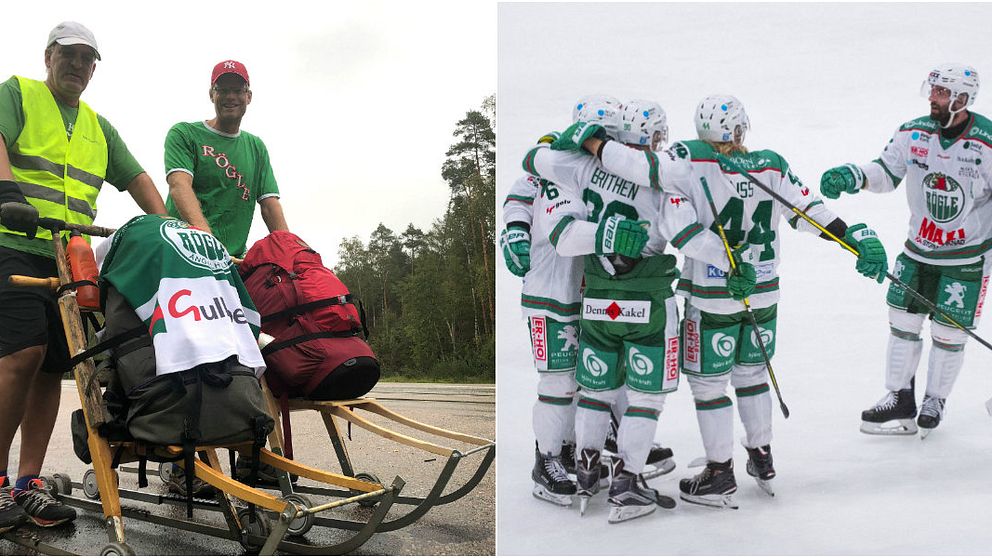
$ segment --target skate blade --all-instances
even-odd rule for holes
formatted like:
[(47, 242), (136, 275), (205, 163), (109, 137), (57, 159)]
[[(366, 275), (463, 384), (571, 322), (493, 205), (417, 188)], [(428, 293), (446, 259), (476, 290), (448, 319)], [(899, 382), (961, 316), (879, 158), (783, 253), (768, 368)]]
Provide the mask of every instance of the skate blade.
[(590, 495), (579, 495), (579, 508), (580, 516), (584, 516), (587, 509), (590, 498)]
[(644, 480), (650, 480), (662, 476), (671, 472), (676, 468), (676, 464), (672, 458), (669, 458), (649, 466), (652, 469), (646, 469), (641, 475)]
[(705, 466), (709, 462), (705, 456), (701, 456), (693, 459), (688, 466), (690, 468), (696, 468)]
[(738, 505), (732, 494), (722, 495), (713, 495), (701, 496), (689, 495), (684, 493), (680, 493), (680, 498), (684, 501), (695, 504), (709, 507), (720, 508), (738, 509)]
[(986, 400), (985, 407), (989, 415), (992, 416), (992, 399)]
[(926, 439), (933, 429), (927, 428), (921, 428), (919, 429), (921, 440)]
[(765, 493), (772, 497), (776, 496), (775, 495), (774, 490), (772, 486), (771, 480), (763, 480), (759, 478), (755, 478), (758, 485)]
[(627, 521), (654, 513), (656, 506), (611, 506), (608, 521), (609, 523), (613, 524)]
[(573, 495), (558, 494), (551, 492), (545, 487), (539, 484), (535, 484), (531, 494), (536, 498), (563, 507), (570, 507), (573, 502)]
[[(917, 433), (918, 429), (915, 420), (907, 418), (908, 419), (898, 419), (884, 423), (875, 423), (866, 421), (862, 421), (860, 432), (871, 435), (912, 435)], [(895, 421), (898, 424), (891, 426), (884, 426)]]

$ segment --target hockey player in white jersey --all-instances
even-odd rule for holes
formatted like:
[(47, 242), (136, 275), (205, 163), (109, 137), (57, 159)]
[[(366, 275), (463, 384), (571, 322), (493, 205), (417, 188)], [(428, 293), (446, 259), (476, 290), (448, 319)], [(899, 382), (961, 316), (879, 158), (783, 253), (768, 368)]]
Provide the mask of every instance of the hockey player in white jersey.
[[(821, 191), (827, 198), (837, 198), (841, 193), (856, 194), (863, 190), (879, 193), (892, 192), (903, 182), (911, 214), (907, 239), (902, 253), (896, 258), (892, 274), (936, 305), (939, 310), (969, 330), (977, 327), (990, 275), (992, 239), (992, 121), (969, 110), (979, 92), (979, 76), (973, 67), (957, 64), (942, 64), (932, 69), (920, 92), (929, 98), (930, 114), (902, 124), (877, 160), (861, 165), (848, 164), (825, 171), (821, 179)], [(933, 342), (929, 355), (926, 388), (918, 418), (914, 382), (922, 350), (921, 330), (929, 311), (898, 284), (890, 284), (888, 295), (890, 335), (887, 350), (885, 387), (889, 392), (873, 407), (862, 413), (862, 432), (873, 434), (915, 434), (919, 425), (925, 435), (942, 421), (945, 403), (963, 363), (967, 334), (939, 313), (931, 316), (930, 334)]]
[[(528, 322), (533, 358), (539, 375), (537, 400), (534, 405), (532, 419), (536, 442), (536, 454), (532, 477), (535, 483), (532, 493), (535, 497), (563, 506), (571, 505), (576, 490), (575, 483), (569, 479), (563, 458), (574, 466), (575, 363), (578, 346), (578, 325), (582, 264), (582, 258), (558, 256), (548, 239), (551, 223), (547, 210), (554, 207), (557, 190), (554, 185), (528, 173), (513, 184), (504, 204), (503, 217), (506, 226), (500, 238), (508, 270), (522, 278), (521, 307)], [(554, 139), (548, 136), (541, 141)]]
[[(523, 169), (557, 184), (559, 200), (550, 213), (556, 224), (549, 237), (559, 254), (566, 256), (585, 255), (586, 288), (582, 302), (579, 350), (576, 378), (580, 388), (576, 424), (578, 456), (577, 479), (582, 513), (590, 496), (598, 492), (601, 454), (610, 424), (610, 409), (622, 389), (627, 391), (628, 406), (619, 424), (618, 457), (611, 461), (610, 522), (615, 523), (652, 513), (657, 506), (674, 507), (674, 501), (647, 487), (638, 477), (645, 465), (666, 393), (678, 388), (677, 312), (671, 285), (675, 278), (675, 257), (663, 253), (666, 242), (652, 230), (656, 227), (660, 193), (637, 185), (606, 172), (595, 159), (584, 154), (555, 152), (538, 146), (526, 155)], [(618, 134), (621, 107), (609, 102), (596, 102), (583, 107), (578, 116), (580, 120), (600, 122), (613, 137)]]
[[(746, 431), (747, 471), (771, 495), (770, 481), (775, 475), (770, 445), (772, 405), (767, 378), (767, 367), (741, 300), (748, 297), (769, 358), (773, 357), (776, 343), (776, 317), (779, 294), (779, 222), (790, 210), (733, 168), (726, 167), (717, 159), (725, 157), (815, 220), (859, 250), (858, 271), (881, 282), (886, 266), (884, 247), (865, 225), (846, 226), (793, 174), (784, 158), (772, 150), (748, 152), (743, 143), (750, 122), (740, 102), (730, 95), (705, 97), (696, 110), (695, 123), (699, 140), (677, 142), (669, 149), (689, 164), (691, 172), (686, 176), (666, 172), (658, 163), (616, 143), (594, 139), (583, 140), (583, 147), (599, 155), (606, 169), (636, 183), (664, 188), (660, 225), (662, 232), (686, 257), (677, 292), (687, 300), (682, 329), (682, 367), (692, 390), (707, 460), (706, 468), (698, 475), (679, 482), (682, 500), (717, 507), (736, 507), (732, 495), (738, 490), (733, 470), (733, 401), (725, 394), (728, 383), (734, 385), (740, 417)], [(705, 192), (709, 192), (737, 265), (732, 272), (727, 250), (718, 234), (715, 216)], [(789, 221), (793, 228), (816, 234), (820, 231), (797, 217)], [(564, 142), (571, 128), (563, 133)]]

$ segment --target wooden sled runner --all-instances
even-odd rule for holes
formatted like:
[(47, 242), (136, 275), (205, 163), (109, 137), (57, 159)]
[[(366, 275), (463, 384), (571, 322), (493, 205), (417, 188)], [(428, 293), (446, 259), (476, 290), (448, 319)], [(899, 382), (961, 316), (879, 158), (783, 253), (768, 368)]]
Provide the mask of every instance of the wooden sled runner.
[[(440, 428), (420, 422), (390, 410), (371, 397), (338, 401), (309, 401), (289, 399), (289, 411), (313, 410), (320, 414), (342, 473), (346, 476), (378, 482), (378, 477), (369, 473), (356, 473), (346, 445), (347, 436), (342, 429), (341, 420), (396, 443), (447, 459), (427, 496), (397, 496), (394, 503), (411, 508), (398, 517), (382, 522), (378, 528), (379, 532), (401, 529), (419, 519), (435, 506), (449, 504), (467, 496), (483, 480), (495, 457), (495, 442), (484, 438)], [(268, 439), (275, 454), (283, 454), (284, 442), (279, 406), (263, 382), (263, 387), (272, 417), (276, 419), (276, 427)], [(465, 458), (484, 451), (483, 456), (469, 479), (464, 484), (445, 493), (455, 472)], [(280, 487), (285, 497), (293, 492), (336, 497), (348, 494), (339, 490), (300, 484), (291, 486), (287, 477), (280, 479)], [(441, 438), (452, 444), (457, 443), (462, 449), (429, 441), (398, 432), (370, 419), (372, 415), (378, 416), (417, 432)], [(315, 525), (341, 528), (336, 521), (328, 518), (315, 518)]]
[[(378, 530), (405, 483), (397, 476), (389, 486), (305, 466), (263, 449), (260, 460), (287, 475), (291, 473), (315, 482), (336, 486), (339, 498), (321, 505), (303, 505), (299, 499), (275, 496), (237, 481), (222, 473), (216, 446), (197, 447), (198, 458), (194, 460), (194, 476), (219, 490), (216, 502), (199, 502), (196, 507), (219, 510), (226, 520), (226, 528), (192, 521), (163, 517), (145, 510), (121, 507), (121, 497), (153, 503), (169, 501), (167, 497), (118, 488), (117, 472), (112, 468), (114, 452), (120, 448), (119, 462), (127, 462), (150, 451), (180, 457), (183, 449), (176, 446), (152, 447), (130, 442), (112, 444), (98, 434), (99, 427), (109, 422), (92, 358), (74, 366), (73, 373), (85, 420), (88, 447), (94, 464), (83, 483), (73, 483), (67, 475), (57, 474), (47, 480), (52, 493), (64, 503), (86, 510), (103, 513), (109, 543), (98, 552), (102, 555), (134, 555), (125, 535), (124, 517), (240, 542), (248, 550), (270, 555), (279, 550), (295, 554), (339, 554), (353, 551), (365, 542)], [(340, 542), (327, 546), (307, 545), (284, 540), (294, 523), (319, 517), (322, 512), (374, 500), (378, 507), (364, 523), (336, 520), (335, 525), (354, 532)], [(59, 235), (59, 230), (72, 230), (96, 236), (109, 236), (114, 230), (94, 226), (72, 225), (49, 219), (45, 224), (52, 232), (59, 278), (10, 277), (13, 285), (56, 288), (73, 282)], [(81, 354), (86, 348), (86, 338), (74, 290), (66, 289), (57, 300), (71, 355)], [(36, 539), (27, 527), (0, 535), (11, 542), (47, 554), (72, 554)], [(73, 496), (72, 491), (77, 488), (96, 493), (97, 501)], [(249, 443), (222, 446), (226, 448), (251, 448)], [(276, 516), (274, 524), (261, 509)], [(250, 506), (237, 507), (234, 498)]]

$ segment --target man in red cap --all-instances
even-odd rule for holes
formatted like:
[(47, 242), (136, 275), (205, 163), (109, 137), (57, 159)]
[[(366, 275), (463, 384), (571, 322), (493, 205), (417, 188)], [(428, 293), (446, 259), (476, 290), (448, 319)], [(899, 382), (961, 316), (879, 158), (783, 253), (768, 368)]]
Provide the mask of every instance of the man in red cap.
[[(0, 84), (0, 204), (29, 204), (43, 217), (84, 225), (92, 224), (97, 212), (96, 202), (104, 181), (129, 194), (145, 213), (165, 213), (165, 206), (151, 178), (136, 161), (113, 126), (80, 99), (101, 59), (94, 34), (80, 23), (68, 21), (58, 24), (48, 36), (44, 57), (47, 74), (44, 81), (15, 76)], [(35, 222), (12, 223), (9, 218), (0, 225), (0, 429), (0, 533), (28, 520), (40, 526), (50, 527), (76, 518), (75, 510), (57, 501), (43, 488), (39, 476), (57, 416), (61, 395), (60, 382), (69, 354), (55, 296), (47, 290), (9, 287), (7, 279), (11, 274), (44, 277), (57, 275), (51, 232), (38, 229)], [(17, 472), (8, 469), (8, 454), (17, 429), (22, 437)]]
[(261, 139), (241, 129), (241, 122), (252, 99), (248, 71), (241, 62), (226, 59), (214, 66), (211, 77), (210, 99), (215, 109), (215, 117), (204, 121), (179, 123), (170, 128), (165, 141), (165, 163), (169, 194), (165, 204), (169, 213), (211, 233), (221, 241), (233, 256), (243, 256), (256, 202), (260, 206), (262, 218), (269, 231), (288, 229), (279, 198), (278, 187), (271, 168), (267, 150)]
[[(252, 98), (249, 75), (244, 65), (236, 60), (226, 60), (214, 65), (211, 77), (210, 99), (215, 109), (215, 118), (203, 121), (178, 123), (169, 130), (165, 142), (165, 163), (169, 194), (165, 204), (169, 214), (211, 233), (224, 244), (231, 255), (243, 257), (256, 203), (260, 206), (262, 218), (270, 232), (288, 228), (279, 199), (278, 187), (271, 167), (267, 150), (261, 139), (241, 129), (241, 121)], [(170, 489), (185, 496), (185, 481), (182, 468), (174, 468), (169, 484)], [(212, 492), (212, 487), (194, 478), (194, 492), (199, 496), (205, 496)], [(274, 470), (262, 464), (260, 471), (262, 480), (275, 481)], [(238, 470), (249, 470), (251, 464), (239, 457)]]

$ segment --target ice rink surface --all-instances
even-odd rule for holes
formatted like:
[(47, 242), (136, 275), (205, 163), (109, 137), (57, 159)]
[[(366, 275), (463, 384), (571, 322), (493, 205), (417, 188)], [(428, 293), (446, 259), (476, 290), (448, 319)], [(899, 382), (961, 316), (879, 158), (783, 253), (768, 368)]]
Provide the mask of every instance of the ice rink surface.
[[(884, 358), (888, 332), (885, 288), (854, 272), (854, 256), (827, 242), (783, 225), (777, 353), (772, 363), (792, 418), (784, 420), (775, 403), (773, 450), (777, 472), (774, 499), (765, 495), (745, 472), (746, 453), (738, 441), (735, 454), (739, 510), (716, 510), (685, 503), (621, 525), (608, 525), (605, 495), (594, 498), (584, 518), (576, 508), (559, 508), (531, 497), (534, 440), (530, 421), (537, 387), (525, 325), (519, 310), (520, 281), (501, 266), (498, 272), (498, 553), (503, 554), (773, 554), (917, 555), (922, 554), (987, 554), (990, 548), (988, 466), (992, 451), (992, 421), (983, 404), (992, 396), (992, 351), (971, 340), (967, 346), (965, 364), (947, 404), (945, 420), (925, 441), (918, 436), (871, 437), (858, 432), (860, 413), (884, 395)], [(874, 160), (900, 124), (929, 112), (928, 103), (918, 92), (932, 65), (952, 61), (973, 65), (986, 82), (972, 110), (989, 116), (992, 109), (992, 37), (977, 25), (992, 18), (992, 5), (930, 4), (706, 4), (694, 5), (620, 4), (616, 5), (502, 4), (499, 9), (498, 207), (521, 170), (521, 157), (542, 133), (567, 127), (573, 101), (592, 92), (659, 101), (667, 112), (672, 140), (695, 138), (691, 114), (699, 100), (710, 93), (734, 94), (744, 103), (752, 124), (746, 145), (779, 151), (806, 184), (818, 190), (820, 173), (834, 165)], [(677, 498), (678, 480), (700, 472), (686, 466), (703, 451), (688, 383), (683, 379), (679, 390), (668, 397), (655, 439), (674, 449), (677, 470), (650, 483), (662, 493)], [(905, 240), (909, 213), (903, 187), (887, 195), (863, 193), (826, 203), (849, 224), (866, 222), (878, 232), (892, 261)], [(925, 325), (925, 347), (916, 382), (923, 386), (930, 339)], [(992, 325), (987, 317), (975, 333), (992, 342)], [(744, 435), (737, 418), (735, 441)]]

